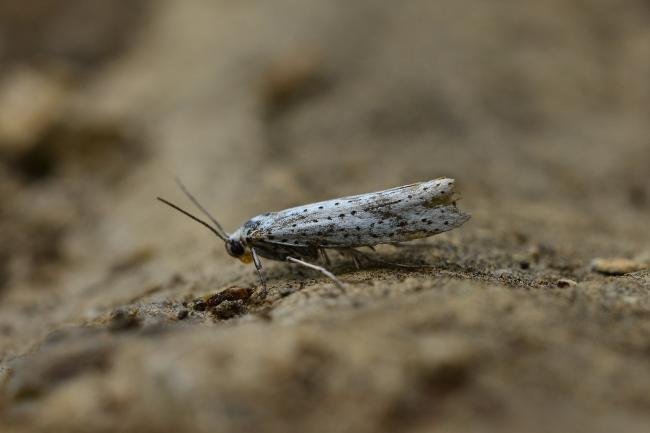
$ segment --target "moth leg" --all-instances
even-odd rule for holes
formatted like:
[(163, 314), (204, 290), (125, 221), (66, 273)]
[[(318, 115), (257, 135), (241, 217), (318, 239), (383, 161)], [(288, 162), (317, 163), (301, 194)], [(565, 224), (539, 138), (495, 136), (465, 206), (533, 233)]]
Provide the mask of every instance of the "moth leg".
[(268, 292), (266, 281), (263, 274), (263, 268), (262, 263), (255, 249), (251, 247), (251, 253), (253, 258), (253, 262), (259, 277), (262, 287), (261, 298), (265, 298)]
[(286, 259), (287, 261), (301, 265), (318, 271), (330, 279), (341, 289), (345, 289), (346, 287), (336, 276), (329, 271), (323, 267), (306, 262), (293, 257), (287, 257)]
[(360, 262), (357, 257), (357, 253), (361, 253), (353, 248), (341, 248), (337, 250), (339, 253), (345, 257), (348, 257), (352, 259), (354, 263), (357, 270), (360, 270), (361, 266)]
[(360, 263), (357, 257), (353, 254), (352, 257), (354, 263), (357, 270), (360, 270)]
[(329, 256), (328, 256), (326, 251), (324, 248), (320, 248), (319, 251), (321, 255), (324, 260), (326, 265), (330, 267), (331, 263)]

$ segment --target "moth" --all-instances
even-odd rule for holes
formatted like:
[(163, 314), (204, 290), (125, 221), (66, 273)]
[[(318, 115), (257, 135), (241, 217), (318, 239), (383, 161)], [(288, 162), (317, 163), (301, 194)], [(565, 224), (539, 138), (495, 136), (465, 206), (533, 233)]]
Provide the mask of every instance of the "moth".
[(459, 227), (469, 219), (470, 215), (462, 212), (456, 207), (455, 180), (446, 177), (412, 184), (381, 191), (334, 199), (295, 207), (275, 212), (269, 212), (253, 217), (229, 235), (219, 223), (199, 202), (178, 179), (176, 180), (181, 190), (212, 224), (208, 223), (169, 201), (157, 196), (157, 199), (206, 227), (225, 243), (227, 253), (245, 263), (254, 263), (264, 294), (267, 290), (261, 258), (298, 264), (319, 271), (342, 288), (344, 284), (325, 267), (312, 263), (320, 258), (329, 263), (326, 250), (334, 250), (344, 253), (361, 253), (355, 249), (361, 247), (372, 247), (379, 244), (395, 244), (427, 237)]

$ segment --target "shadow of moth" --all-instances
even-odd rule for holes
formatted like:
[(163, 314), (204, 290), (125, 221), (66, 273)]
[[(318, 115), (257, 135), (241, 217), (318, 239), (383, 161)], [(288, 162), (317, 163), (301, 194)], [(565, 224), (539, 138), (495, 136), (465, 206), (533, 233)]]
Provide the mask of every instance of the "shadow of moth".
[(441, 178), (375, 192), (334, 199), (295, 207), (275, 212), (269, 212), (253, 217), (229, 235), (217, 221), (196, 199), (181, 182), (177, 182), (182, 191), (209, 220), (211, 224), (195, 216), (163, 198), (157, 199), (205, 226), (224, 242), (227, 253), (245, 263), (254, 263), (265, 296), (267, 289), (262, 270), (261, 257), (273, 260), (291, 262), (317, 270), (343, 288), (343, 283), (325, 268), (310, 262), (322, 258), (329, 264), (326, 249), (332, 249), (340, 252), (361, 253), (354, 249), (361, 246), (371, 247), (380, 244), (398, 243), (427, 237), (459, 227), (471, 217), (457, 208), (453, 179)]

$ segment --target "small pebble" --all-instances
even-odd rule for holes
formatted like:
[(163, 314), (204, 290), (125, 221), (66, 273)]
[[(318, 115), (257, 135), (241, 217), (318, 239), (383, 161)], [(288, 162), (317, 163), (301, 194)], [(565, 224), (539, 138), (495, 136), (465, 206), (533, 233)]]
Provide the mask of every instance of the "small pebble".
[(607, 275), (623, 275), (645, 269), (648, 265), (636, 261), (624, 258), (597, 258), (592, 261), (591, 266), (592, 270)]
[(186, 308), (182, 309), (177, 313), (177, 319), (179, 320), (183, 320), (187, 318), (189, 314), (189, 312)]
[(249, 288), (245, 287), (235, 287), (237, 286), (227, 288), (220, 292), (210, 296), (206, 301), (208, 307), (215, 307), (226, 301), (235, 301), (237, 300), (246, 301), (252, 296), (253, 290)]
[(225, 300), (218, 305), (210, 309), (210, 311), (217, 319), (222, 320), (226, 320), (242, 315), (246, 313), (246, 309), (244, 305), (242, 300)]
[(558, 280), (556, 284), (558, 288), (564, 288), (573, 287), (577, 285), (576, 281), (569, 279), (563, 278)]

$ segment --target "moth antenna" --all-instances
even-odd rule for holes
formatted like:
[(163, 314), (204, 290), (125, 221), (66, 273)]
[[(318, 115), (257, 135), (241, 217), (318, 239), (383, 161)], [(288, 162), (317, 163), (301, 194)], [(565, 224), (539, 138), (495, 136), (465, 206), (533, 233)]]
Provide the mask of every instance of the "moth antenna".
[(227, 238), (228, 234), (222, 227), (219, 223), (198, 201), (188, 190), (180, 180), (179, 178), (175, 178), (176, 183), (183, 192), (193, 203), (204, 215), (208, 217), (210, 221), (214, 224), (214, 226), (221, 234), (221, 238)]
[(211, 231), (218, 237), (224, 241), (226, 241), (226, 237), (223, 235), (216, 229), (206, 222), (188, 212), (176, 205), (160, 197), (157, 197), (158, 200), (165, 204), (182, 213), (188, 217), (201, 224), (207, 228)]

